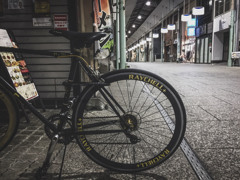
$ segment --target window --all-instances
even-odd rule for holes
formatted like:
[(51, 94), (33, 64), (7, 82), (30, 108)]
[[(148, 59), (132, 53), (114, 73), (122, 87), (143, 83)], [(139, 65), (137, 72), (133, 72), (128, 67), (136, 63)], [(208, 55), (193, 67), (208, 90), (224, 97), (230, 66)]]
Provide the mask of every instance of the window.
[(209, 14), (212, 13), (213, 1), (216, 1), (214, 0), (197, 0), (197, 6), (201, 6), (205, 7), (205, 14)]
[(230, 10), (231, 6), (231, 0), (225, 0), (225, 12)]
[(226, 12), (230, 10), (231, 8), (231, 0), (215, 0), (215, 7), (216, 13), (215, 11), (215, 16), (217, 16)]

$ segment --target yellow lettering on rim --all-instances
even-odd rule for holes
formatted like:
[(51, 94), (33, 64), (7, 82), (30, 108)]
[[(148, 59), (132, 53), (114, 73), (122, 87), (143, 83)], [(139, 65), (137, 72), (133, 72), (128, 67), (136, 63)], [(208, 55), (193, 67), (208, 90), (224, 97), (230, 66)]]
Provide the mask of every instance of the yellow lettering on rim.
[(137, 75), (130, 74), (129, 77), (129, 79), (136, 80), (144, 81), (144, 82), (152, 84), (153, 86), (157, 88), (161, 91), (165, 93), (167, 91), (165, 87), (164, 89), (164, 86), (158, 82), (153, 79), (149, 79), (151, 78), (145, 76)]
[(134, 75), (129, 75), (129, 79), (133, 79), (134, 77)]
[(151, 166), (155, 164), (161, 160), (164, 160), (162, 159), (166, 158), (166, 156), (171, 152), (167, 149), (165, 149), (162, 153), (152, 159), (149, 160), (144, 162), (138, 163), (137, 166), (139, 168), (143, 168), (149, 166)]
[[(91, 151), (92, 149), (90, 145), (88, 143), (86, 139), (85, 135), (80, 135), (79, 138), (81, 142), (87, 151)], [(83, 119), (79, 118), (77, 124), (77, 128), (79, 132), (82, 132), (83, 131), (83, 127), (82, 120)]]

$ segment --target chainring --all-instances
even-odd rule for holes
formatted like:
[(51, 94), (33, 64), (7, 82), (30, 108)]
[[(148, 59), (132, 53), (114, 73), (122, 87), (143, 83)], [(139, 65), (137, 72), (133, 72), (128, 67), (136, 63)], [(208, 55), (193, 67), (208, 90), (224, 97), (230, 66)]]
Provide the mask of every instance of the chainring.
[[(60, 121), (60, 115), (58, 114), (53, 114), (55, 115), (51, 115), (47, 120), (52, 123), (56, 128), (57, 126)], [(68, 144), (75, 138), (72, 136), (70, 137), (60, 137), (58, 141), (58, 143), (63, 144)], [(44, 128), (46, 134), (50, 140), (54, 137), (54, 133), (52, 131), (49, 127), (45, 125)], [(72, 122), (70, 118), (68, 118), (67, 121), (66, 125), (63, 127), (66, 128), (72, 127)]]

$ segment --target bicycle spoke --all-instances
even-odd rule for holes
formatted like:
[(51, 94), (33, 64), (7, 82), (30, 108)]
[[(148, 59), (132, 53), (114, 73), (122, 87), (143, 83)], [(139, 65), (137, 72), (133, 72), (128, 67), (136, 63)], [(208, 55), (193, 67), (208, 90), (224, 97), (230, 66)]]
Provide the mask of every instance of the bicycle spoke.
[[(136, 101), (134, 106), (133, 109), (135, 109), (135, 107), (140, 98), (140, 94), (141, 95), (143, 91), (144, 85), (141, 86), (143, 86), (142, 89), (141, 89)], [(144, 84), (145, 84), (145, 83), (144, 82)]]
[[(150, 138), (152, 139), (150, 140), (154, 140), (160, 144), (165, 145), (163, 146), (167, 146), (169, 144), (167, 143), (164, 144), (162, 141), (159, 141), (155, 138), (154, 138), (143, 132), (142, 133)], [(154, 145), (155, 149), (159, 149), (159, 147), (155, 147)], [(153, 145), (149, 143), (149, 144), (153, 146)]]
[[(130, 97), (129, 96), (130, 92), (128, 88), (128, 80), (126, 80), (126, 84), (128, 97), (128, 102), (130, 111), (132, 111), (132, 108), (130, 102)], [(130, 96), (131, 96), (131, 95), (130, 94)]]
[[(135, 81), (134, 84), (132, 92), (131, 101), (130, 99), (130, 104), (131, 104), (133, 97), (136, 85), (137, 81)], [(132, 111), (134, 110), (132, 109), (131, 109)]]
[(128, 107), (123, 94), (119, 84), (119, 82), (117, 82), (118, 86), (119, 89), (122, 96), (122, 98), (126, 106), (127, 110), (128, 111), (129, 111)]
[(158, 135), (159, 137), (163, 137), (161, 136), (171, 139), (171, 137), (164, 135), (160, 133), (157, 133), (153, 131), (148, 130), (144, 128), (139, 128), (141, 129), (148, 132)]
[[(147, 147), (150, 147), (148, 145), (151, 145), (152, 146), (152, 144), (151, 144), (146, 141), (145, 138), (143, 138), (142, 134), (140, 134), (140, 132), (138, 131), (139, 134), (140, 134), (140, 137), (142, 137), (141, 140), (143, 140), (144, 142), (147, 145)], [(154, 152), (152, 151), (152, 148), (147, 148), (147, 149), (150, 149), (150, 150), (154, 157), (155, 156)], [(155, 149), (158, 149), (155, 147)], [(147, 144), (149, 144), (147, 145)]]
[[(93, 111), (88, 114), (84, 114), (83, 121), (85, 122), (84, 129), (90, 132), (83, 135), (92, 148), (91, 152), (84, 148), (84, 143), (80, 140), (78, 142), (86, 154), (99, 164), (114, 170), (118, 170), (128, 172), (133, 172), (147, 169), (161, 163), (166, 159), (170, 157), (172, 153), (168, 153), (176, 150), (177, 144), (179, 142), (182, 131), (176, 133), (176, 128), (180, 128), (183, 116), (179, 111), (181, 103), (176, 102), (175, 92), (171, 92), (172, 88), (160, 78), (144, 72), (137, 74), (138, 70), (135, 70), (131, 73), (124, 70), (119, 74), (111, 73), (103, 77), (108, 86), (89, 90), (88, 96), (84, 100), (88, 101), (92, 97), (94, 93), (98, 92), (101, 98), (100, 105), (107, 105), (105, 109)], [(166, 93), (163, 89), (167, 89)], [(179, 124), (175, 122), (181, 121)], [(163, 158), (159, 158), (162, 154)], [(182, 116), (176, 116), (178, 114)], [(90, 133), (97, 132), (94, 134)]]
[[(143, 104), (142, 102), (142, 105), (138, 113), (140, 112), (143, 107), (146, 103), (146, 102), (149, 97), (150, 96), (147, 96), (144, 102)], [(150, 90), (150, 94), (154, 88), (154, 86), (153, 86), (151, 92)], [(145, 85), (146, 87), (146, 84)]]

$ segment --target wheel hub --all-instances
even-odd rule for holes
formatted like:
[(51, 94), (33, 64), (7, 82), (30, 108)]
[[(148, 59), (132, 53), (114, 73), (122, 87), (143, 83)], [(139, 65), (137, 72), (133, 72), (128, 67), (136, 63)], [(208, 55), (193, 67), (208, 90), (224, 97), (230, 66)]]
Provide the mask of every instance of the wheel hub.
[(129, 131), (136, 131), (138, 128), (140, 123), (140, 119), (138, 114), (136, 113), (130, 112), (132, 113), (127, 113), (124, 115), (123, 116), (123, 122), (121, 124), (123, 128)]

